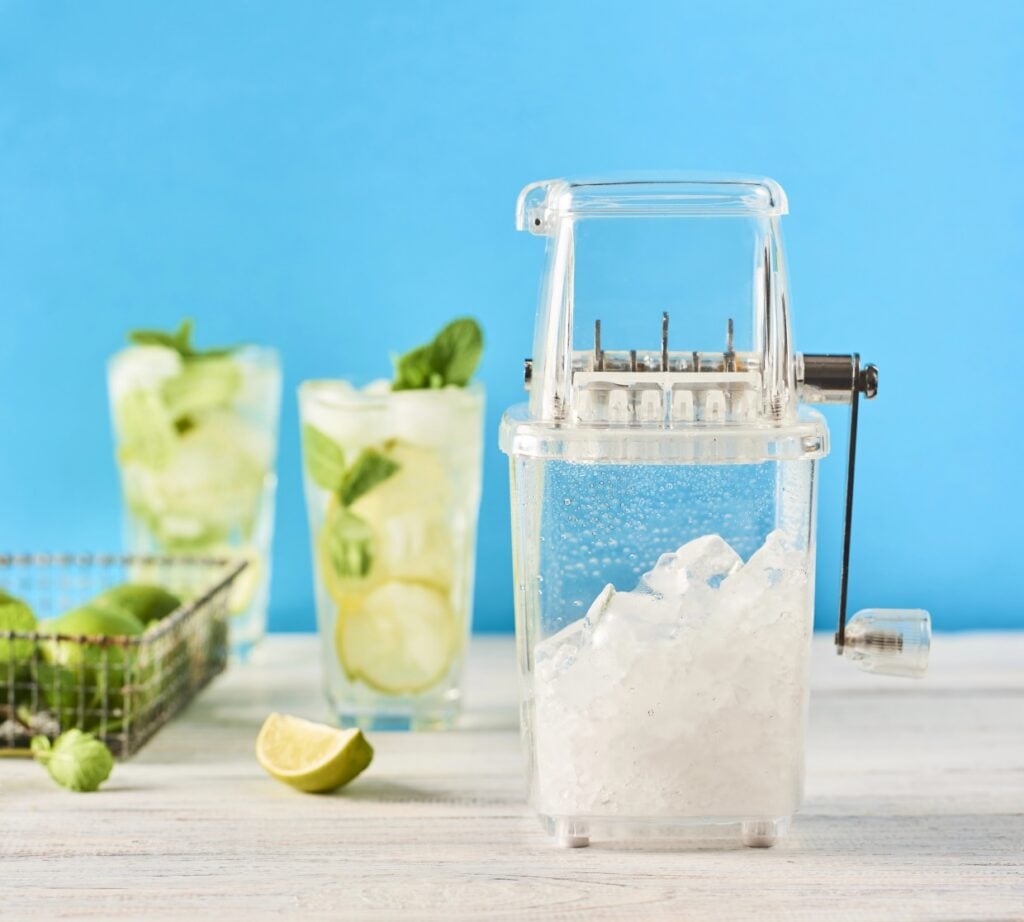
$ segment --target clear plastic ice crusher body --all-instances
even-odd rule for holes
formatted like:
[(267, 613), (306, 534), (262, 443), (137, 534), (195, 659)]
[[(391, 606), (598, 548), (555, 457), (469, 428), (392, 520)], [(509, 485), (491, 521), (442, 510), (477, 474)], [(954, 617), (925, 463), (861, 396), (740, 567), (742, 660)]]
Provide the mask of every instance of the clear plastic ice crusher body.
[[(878, 374), (853, 356), (804, 356), (793, 352), (779, 220), (787, 208), (782, 188), (768, 179), (674, 180), (631, 182), (543, 182), (524, 188), (518, 203), (517, 226), (547, 239), (547, 266), (541, 290), (533, 357), (525, 366), (529, 403), (510, 408), (502, 423), (501, 448), (510, 455), (517, 638), (530, 801), (549, 833), (565, 846), (586, 845), (591, 836), (628, 837), (734, 829), (750, 845), (772, 845), (800, 805), (804, 775), (804, 748), (815, 575), (815, 510), (818, 461), (828, 454), (828, 427), (811, 402), (850, 402), (856, 411), (857, 395), (874, 396)], [(928, 622), (924, 612), (894, 612), (877, 628), (882, 613), (862, 612), (845, 624), (845, 569), (838, 648), (870, 670), (919, 675), (927, 652)]]

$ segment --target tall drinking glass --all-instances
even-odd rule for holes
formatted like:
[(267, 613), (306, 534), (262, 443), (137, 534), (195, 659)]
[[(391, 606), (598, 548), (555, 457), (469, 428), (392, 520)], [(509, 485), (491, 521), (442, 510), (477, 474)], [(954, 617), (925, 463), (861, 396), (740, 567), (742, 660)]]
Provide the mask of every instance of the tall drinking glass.
[(127, 550), (137, 553), (243, 556), (249, 564), (239, 578), (230, 601), (230, 640), (233, 654), (244, 658), (265, 632), (270, 576), (270, 556), (276, 483), (275, 462), (282, 373), (275, 350), (249, 346), (225, 352), (188, 356), (160, 345), (135, 345), (116, 353), (108, 364), (108, 385), (124, 504), (124, 537)]
[(459, 708), (464, 656), (471, 625), (476, 529), (481, 483), (484, 394), (480, 385), (391, 392), (384, 384), (360, 390), (343, 381), (307, 381), (298, 390), (303, 433), (305, 488), (313, 548), (317, 610), (327, 697), (340, 723), (374, 729), (448, 727)]

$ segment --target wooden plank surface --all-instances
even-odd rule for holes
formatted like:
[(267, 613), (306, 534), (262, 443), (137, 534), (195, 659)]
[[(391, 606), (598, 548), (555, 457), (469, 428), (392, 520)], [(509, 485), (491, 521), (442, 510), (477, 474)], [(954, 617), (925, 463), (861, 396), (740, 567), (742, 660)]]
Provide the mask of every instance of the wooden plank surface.
[(815, 638), (806, 804), (788, 837), (772, 850), (750, 850), (728, 843), (697, 843), (685, 848), (594, 843), (588, 850), (560, 850), (548, 845), (522, 802), (522, 773), (516, 728), (514, 653), (510, 638), (478, 638), (473, 645), (464, 728), (445, 734), (374, 734), (377, 757), (371, 769), (341, 794), (317, 797), (296, 793), (265, 777), (251, 754), (258, 727), (270, 709), (324, 719), (315, 637), (273, 636), (246, 667), (234, 667), (133, 760), (119, 765), (102, 792), (82, 796), (60, 790), (34, 763), (0, 760), (0, 918), (373, 919), (543, 918), (717, 920), (1024, 920), (1024, 633), (938, 636), (929, 679), (918, 683), (868, 676), (836, 659), (826, 638)]

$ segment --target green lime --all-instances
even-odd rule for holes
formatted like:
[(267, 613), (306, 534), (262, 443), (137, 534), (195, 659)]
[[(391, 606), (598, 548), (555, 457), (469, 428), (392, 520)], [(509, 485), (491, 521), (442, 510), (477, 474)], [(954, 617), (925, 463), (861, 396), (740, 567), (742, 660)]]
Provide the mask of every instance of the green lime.
[(167, 616), (181, 606), (181, 599), (160, 586), (140, 583), (126, 583), (108, 589), (92, 600), (89, 606), (104, 609), (110, 609), (132, 615), (145, 625), (155, 622)]
[[(36, 629), (36, 618), (30, 607), (26, 603), (0, 589), (0, 632), (10, 631), (22, 633), (30, 633)], [(16, 664), (24, 662), (31, 658), (35, 643), (28, 639), (0, 639), (0, 668), (12, 661)]]
[[(71, 638), (85, 637), (96, 638), (137, 636), (143, 633), (145, 627), (138, 618), (129, 612), (117, 609), (84, 605), (55, 618), (40, 622), (37, 629), (40, 634), (52, 634), (67, 635)], [(43, 641), (41, 645), (46, 659), (49, 663), (73, 670), (82, 665), (93, 667), (102, 664), (105, 654), (108, 664), (124, 660), (124, 648), (116, 645), (104, 645), (76, 639)]]
[(41, 640), (40, 648), (45, 661), (38, 664), (37, 675), (44, 696), (51, 708), (57, 711), (63, 727), (78, 726), (84, 729), (92, 729), (101, 723), (101, 715), (105, 715), (107, 722), (120, 719), (126, 708), (126, 688), (129, 682), (138, 683), (135, 648), (95, 642), (83, 638), (113, 638), (139, 636), (145, 628), (138, 618), (126, 611), (85, 605), (38, 624), (38, 633), (68, 635), (68, 639)]

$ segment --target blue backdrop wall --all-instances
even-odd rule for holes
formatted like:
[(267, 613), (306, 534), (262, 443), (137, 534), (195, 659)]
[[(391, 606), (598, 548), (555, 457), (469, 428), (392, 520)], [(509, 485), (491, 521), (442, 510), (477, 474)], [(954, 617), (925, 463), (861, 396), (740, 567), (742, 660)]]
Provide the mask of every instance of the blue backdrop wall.
[[(485, 322), (489, 345), (481, 373), (489, 392), (488, 436), (477, 593), (477, 625), (484, 630), (512, 629), (506, 470), (495, 443), (500, 411), (521, 397), (521, 362), (529, 349), (542, 246), (512, 229), (514, 195), (530, 179), (668, 167), (767, 173), (787, 187), (792, 211), (786, 225), (798, 349), (860, 351), (882, 368), (882, 395), (864, 411), (852, 589), (853, 605), (926, 606), (941, 628), (1024, 625), (1017, 567), (1022, 545), (1020, 358), (1024, 335), (1021, 309), (1024, 3), (862, 2), (857, 4), (692, 2), (322, 3), (34, 3), (0, 2), (0, 543), (11, 549), (105, 548), (118, 545), (117, 490), (107, 420), (103, 362), (133, 325), (170, 325), (190, 313), (205, 343), (249, 339), (279, 346), (286, 366), (272, 628), (313, 628), (309, 551), (301, 492), (295, 387), (306, 376), (387, 374), (389, 353), (416, 344), (453, 313), (474, 312)], [(820, 526), (819, 625), (831, 622), (836, 595), (844, 441), (824, 469)]]

